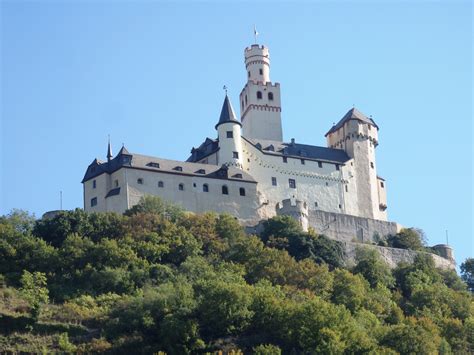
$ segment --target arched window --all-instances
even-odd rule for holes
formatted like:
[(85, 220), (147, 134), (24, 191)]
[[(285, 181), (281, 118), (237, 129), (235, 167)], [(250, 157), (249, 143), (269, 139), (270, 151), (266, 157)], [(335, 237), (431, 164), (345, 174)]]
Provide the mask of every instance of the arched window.
[(159, 181), (158, 183), (158, 187), (161, 188), (165, 187), (164, 186), (164, 185), (163, 181)]
[(262, 92), (261, 91), (257, 91), (257, 99), (262, 99)]
[(222, 188), (222, 194), (226, 195), (230, 194), (228, 192), (228, 187), (225, 185), (223, 185)]
[(268, 94), (268, 98), (271, 102), (274, 98), (273, 93), (271, 92), (269, 92)]
[(184, 185), (185, 184), (181, 183), (178, 185), (178, 189), (181, 191), (184, 191)]
[(209, 188), (208, 184), (203, 184), (203, 192), (209, 192)]
[(239, 190), (240, 196), (245, 196), (246, 195), (245, 188), (242, 188), (242, 186)]

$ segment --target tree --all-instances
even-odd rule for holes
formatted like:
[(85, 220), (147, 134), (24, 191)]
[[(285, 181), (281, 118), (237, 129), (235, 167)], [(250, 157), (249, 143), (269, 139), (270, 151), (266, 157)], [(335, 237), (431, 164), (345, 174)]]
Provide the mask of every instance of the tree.
[(474, 293), (474, 258), (468, 258), (462, 263), (460, 267), (461, 271), (461, 276), (462, 280), (466, 283), (469, 290)]
[(394, 280), (390, 269), (386, 263), (382, 261), (376, 250), (360, 247), (356, 251), (356, 260), (357, 264), (353, 269), (354, 274), (360, 274), (368, 281), (372, 288), (374, 288), (378, 285), (389, 287), (393, 286)]
[(142, 213), (147, 213), (156, 214), (160, 215), (169, 220), (175, 222), (179, 221), (185, 214), (183, 209), (179, 206), (165, 201), (159, 197), (155, 196), (148, 195), (141, 197), (139, 203), (128, 210), (124, 214), (127, 216), (131, 216), (135, 214)]
[(37, 272), (31, 273), (26, 270), (25, 269), (21, 278), (21, 282), (22, 286), (20, 290), (22, 295), (27, 301), (31, 308), (31, 313), (34, 320), (37, 321), (39, 317), (42, 305), (49, 301), (49, 292), (47, 288), (47, 281), (45, 273)]
[(423, 250), (425, 243), (425, 239), (424, 233), (420, 229), (410, 228), (404, 228), (398, 233), (394, 235), (389, 236), (387, 240), (388, 246), (396, 248), (415, 250)]

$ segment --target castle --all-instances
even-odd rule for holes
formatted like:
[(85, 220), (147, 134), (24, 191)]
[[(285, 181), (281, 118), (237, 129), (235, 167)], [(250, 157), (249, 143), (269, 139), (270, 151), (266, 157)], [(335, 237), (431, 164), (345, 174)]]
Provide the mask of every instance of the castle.
[(300, 221), (305, 230), (310, 226), (323, 233), (341, 240), (367, 242), (373, 238), (397, 232), (400, 226), (387, 220), (386, 181), (377, 174), (376, 152), (379, 128), (373, 119), (352, 107), (326, 134), (327, 148), (299, 143), (294, 139), (284, 142), (282, 130), (280, 84), (270, 81), (270, 53), (267, 47), (255, 44), (245, 49), (246, 83), (239, 96), (240, 120), (238, 120), (227, 93), (216, 126), (217, 138), (207, 138), (196, 148), (192, 148), (190, 157), (184, 162), (131, 153), (124, 146), (114, 157), (109, 143), (106, 161), (95, 160), (89, 165), (82, 181), (84, 192), (84, 210), (89, 211), (113, 211), (121, 213), (136, 204), (143, 195), (156, 195), (194, 212), (216, 211), (231, 213), (247, 226), (257, 226), (260, 221), (279, 214), (291, 215)]

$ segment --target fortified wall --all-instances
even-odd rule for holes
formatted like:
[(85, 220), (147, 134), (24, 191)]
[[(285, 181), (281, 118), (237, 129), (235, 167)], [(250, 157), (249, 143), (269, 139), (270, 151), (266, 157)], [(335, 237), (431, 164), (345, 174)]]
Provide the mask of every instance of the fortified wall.
[[(343, 214), (321, 211), (317, 210), (309, 211), (306, 203), (293, 199), (286, 199), (277, 205), (277, 215), (288, 215), (297, 220), (306, 232), (310, 226), (318, 233), (325, 235), (332, 239), (340, 241), (343, 246), (347, 265), (354, 264), (357, 248), (371, 248), (377, 251), (381, 257), (391, 268), (395, 268), (400, 262), (412, 263), (417, 255), (424, 252), (388, 247), (384, 247), (371, 244), (390, 235), (398, 233), (402, 227), (398, 224), (394, 222), (383, 221)], [(455, 262), (452, 248), (447, 245), (441, 244), (433, 247), (439, 255), (429, 253), (432, 257), (437, 267), (444, 269), (455, 269)], [(262, 222), (255, 227), (247, 228), (248, 233), (259, 233), (263, 228)]]

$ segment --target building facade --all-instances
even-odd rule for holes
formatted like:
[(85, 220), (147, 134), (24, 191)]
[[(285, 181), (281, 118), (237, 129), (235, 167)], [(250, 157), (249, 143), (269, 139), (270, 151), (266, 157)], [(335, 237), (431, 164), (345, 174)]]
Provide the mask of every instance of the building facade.
[(318, 224), (311, 216), (325, 216), (331, 218), (354, 217), (362, 220), (387, 221), (386, 181), (377, 175), (376, 152), (379, 128), (373, 120), (352, 107), (326, 134), (327, 148), (297, 142), (294, 138), (284, 142), (282, 130), (280, 84), (270, 81), (270, 60), (268, 47), (255, 44), (245, 49), (244, 54), (247, 80), (239, 96), (240, 120), (236, 115), (229, 98), (226, 94), (219, 119), (216, 125), (217, 138), (207, 138), (196, 148), (192, 148), (190, 157), (185, 161), (175, 161), (128, 152), (124, 146), (114, 158), (109, 145), (106, 161), (94, 160), (88, 167), (82, 182), (84, 191), (84, 210), (89, 211), (113, 211), (121, 213), (134, 205), (145, 195), (155, 195), (182, 206), (187, 210), (195, 212), (213, 211), (230, 213), (240, 219), (247, 227), (257, 225), (260, 221), (282, 213), (294, 215), (303, 225), (322, 230), (331, 220)]

